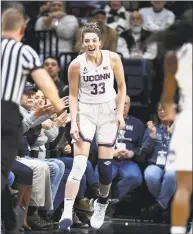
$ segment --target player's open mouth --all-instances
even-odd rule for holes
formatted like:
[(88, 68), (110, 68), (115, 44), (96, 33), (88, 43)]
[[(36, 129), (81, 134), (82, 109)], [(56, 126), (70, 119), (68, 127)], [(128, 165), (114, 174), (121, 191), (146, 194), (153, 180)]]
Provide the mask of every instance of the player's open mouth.
[(96, 49), (94, 48), (95, 49), (90, 49), (87, 51), (92, 52)]

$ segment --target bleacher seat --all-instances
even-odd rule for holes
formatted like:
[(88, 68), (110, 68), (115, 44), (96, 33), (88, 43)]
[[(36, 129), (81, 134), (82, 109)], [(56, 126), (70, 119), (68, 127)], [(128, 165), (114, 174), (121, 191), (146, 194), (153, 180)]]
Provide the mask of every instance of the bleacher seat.
[[(36, 31), (36, 35), (38, 42), (38, 46), (37, 51), (40, 56), (41, 60), (43, 61), (46, 57), (51, 56), (59, 57), (58, 44), (58, 37), (56, 33), (56, 31), (52, 30), (45, 30), (43, 31)], [(54, 43), (55, 47), (54, 49), (53, 47), (53, 41), (56, 43)]]
[(146, 64), (147, 64), (145, 59), (135, 59), (131, 58), (133, 59), (123, 59), (123, 63), (127, 88), (127, 94), (131, 97), (132, 105), (133, 106), (142, 106), (147, 107), (148, 105), (148, 82), (146, 68)]

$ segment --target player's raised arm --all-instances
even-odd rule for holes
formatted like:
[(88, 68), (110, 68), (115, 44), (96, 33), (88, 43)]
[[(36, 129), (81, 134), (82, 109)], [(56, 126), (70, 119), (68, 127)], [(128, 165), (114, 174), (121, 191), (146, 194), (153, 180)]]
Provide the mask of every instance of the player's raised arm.
[[(120, 57), (117, 53), (111, 52), (110, 53), (111, 63), (112, 67), (115, 77), (117, 84), (118, 89), (117, 100), (117, 116), (123, 116), (124, 105), (125, 101), (126, 93), (126, 87), (124, 74), (123, 65)], [(119, 126), (122, 127), (124, 126)]]

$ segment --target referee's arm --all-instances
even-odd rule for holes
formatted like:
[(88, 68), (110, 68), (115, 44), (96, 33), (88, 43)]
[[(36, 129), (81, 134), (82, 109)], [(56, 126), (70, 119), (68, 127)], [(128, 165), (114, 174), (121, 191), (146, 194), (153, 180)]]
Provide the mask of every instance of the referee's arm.
[(30, 47), (26, 45), (23, 48), (23, 52), (26, 56), (27, 55), (24, 59), (26, 60), (26, 64), (30, 70), (31, 72), (31, 76), (32, 78), (38, 86), (43, 92), (45, 96), (49, 99), (55, 108), (56, 110), (56, 112), (60, 112), (64, 108), (64, 104), (63, 103), (60, 99), (59, 97), (59, 93), (52, 79), (47, 72), (41, 65), (41, 63), (39, 57), (35, 51)]
[(41, 90), (42, 90), (44, 94), (51, 102), (55, 108), (57, 112), (60, 112), (64, 107), (64, 105), (62, 101), (60, 100), (58, 91), (53, 81), (50, 77), (46, 70), (44, 68), (40, 68), (35, 70), (31, 73), (31, 75), (33, 79)]

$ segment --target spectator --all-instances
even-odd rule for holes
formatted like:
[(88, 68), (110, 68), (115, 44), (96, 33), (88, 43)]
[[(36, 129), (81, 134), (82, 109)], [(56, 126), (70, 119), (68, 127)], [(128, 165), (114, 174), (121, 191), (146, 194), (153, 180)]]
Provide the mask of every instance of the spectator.
[(21, 228), (20, 230), (23, 231), (24, 229), (30, 231), (31, 229), (27, 222), (27, 216), (28, 208), (30, 203), (32, 192), (33, 173), (33, 170), (29, 167), (22, 163), (15, 160), (12, 167), (12, 170), (15, 176), (15, 183), (17, 184), (18, 196), (16, 200), (16, 207), (21, 207), (21, 206), (25, 208), (24, 217), (24, 223)]
[[(46, 149), (45, 144), (49, 142), (51, 142), (57, 137), (58, 133), (58, 126), (52, 120), (48, 119), (42, 123), (40, 129), (40, 133), (33, 142), (28, 141), (29, 144), (31, 149), (31, 155), (32, 157), (36, 157), (42, 160), (46, 161), (50, 168), (51, 178), (52, 199), (54, 201), (59, 185), (63, 177), (65, 169), (65, 164), (59, 160), (54, 158), (46, 158)], [(33, 103), (33, 109), (37, 109), (45, 105), (45, 103), (41, 101), (38, 101)], [(51, 216), (48, 216), (45, 210), (41, 210), (39, 213), (45, 220), (50, 221)], [(64, 112), (61, 116), (62, 116), (62, 125), (65, 120), (67, 116), (68, 115)], [(43, 97), (44, 95), (39, 89), (38, 94), (38, 96)], [(22, 103), (22, 104), (24, 108), (24, 103)], [(41, 100), (45, 100), (45, 96), (44, 99)]]
[[(116, 30), (113, 29), (106, 25), (106, 13), (104, 10), (100, 9), (96, 9), (92, 11), (91, 18), (91, 22), (97, 22), (99, 27), (102, 34), (102, 38), (101, 39), (102, 43), (101, 48), (102, 49), (108, 50), (116, 52), (117, 42), (117, 35), (118, 37)], [(80, 52), (82, 48), (82, 43), (81, 39), (80, 41), (82, 28), (80, 28), (77, 33), (76, 38), (76, 42), (74, 50), (74, 52)], [(108, 39), (111, 38), (111, 40)]]
[[(42, 159), (46, 161), (50, 168), (51, 176), (52, 200), (53, 199), (54, 200), (59, 184), (63, 176), (64, 172), (64, 165), (61, 161), (54, 159), (45, 159), (46, 157), (46, 152), (45, 143), (48, 141), (53, 141), (56, 137), (58, 134), (58, 128), (51, 120), (47, 119), (47, 120), (43, 122), (39, 129), (39, 135), (32, 141), (34, 142), (29, 142), (29, 138), (28, 141), (31, 151), (31, 155), (32, 157)], [(24, 92), (21, 103), (22, 107), (21, 112), (23, 116), (24, 119), (29, 118), (27, 117), (31, 115), (31, 111), (34, 109), (35, 110), (42, 107), (41, 105), (35, 106), (34, 108), (35, 92), (31, 89), (34, 87), (25, 86)]]
[(130, 18), (130, 29), (121, 33), (119, 38), (118, 39), (117, 52), (121, 53), (122, 54), (124, 58), (143, 58), (152, 60), (156, 58), (157, 52), (157, 48), (156, 44), (150, 45), (145, 46), (145, 41), (149, 36), (150, 34), (151, 33), (143, 29), (143, 20), (142, 15), (137, 11), (135, 11), (131, 13)]
[[(54, 57), (49, 56), (44, 59), (44, 64), (43, 62), (44, 67), (47, 71), (49, 75), (50, 75), (57, 87), (59, 91), (59, 96), (62, 97), (64, 96), (64, 91), (63, 93), (64, 86), (65, 86), (63, 82), (59, 77), (60, 68), (59, 65), (58, 60)], [(37, 96), (39, 94), (36, 94), (36, 98)]]
[(166, 1), (153, 1), (151, 2), (153, 6), (154, 7), (149, 7), (140, 9), (139, 11), (142, 16), (143, 16), (144, 22), (144, 28), (149, 31), (154, 32), (152, 31), (157, 31), (162, 30), (170, 26), (174, 23), (175, 19), (175, 15), (170, 11), (164, 8)]
[(141, 152), (142, 155), (147, 158), (149, 166), (145, 170), (144, 175), (147, 186), (150, 192), (156, 199), (156, 203), (150, 207), (142, 209), (142, 214), (146, 217), (150, 216), (152, 218), (159, 214), (168, 208), (168, 205), (171, 199), (174, 194), (176, 186), (175, 171), (169, 171), (165, 172), (164, 170), (168, 152), (168, 147), (170, 142), (171, 136), (171, 123), (168, 118), (161, 104), (158, 104), (157, 112), (158, 124), (154, 125), (155, 124), (150, 120), (147, 124), (148, 128), (146, 130), (144, 135), (142, 147)]
[[(64, 5), (62, 1), (52, 1), (50, 6), (50, 10), (48, 14), (48, 16), (43, 16), (38, 19), (35, 26), (36, 31), (40, 31), (53, 30), (57, 33), (58, 40), (59, 38), (58, 44), (59, 52), (72, 52), (73, 50), (73, 46), (76, 32), (79, 26), (78, 21), (76, 17), (72, 15), (68, 15), (65, 11)], [(52, 45), (52, 52), (56, 52), (55, 50), (56, 46), (56, 42), (55, 38), (53, 38)], [(43, 44), (41, 44), (41, 52), (43, 52)], [(46, 52), (50, 52), (47, 49)], [(47, 45), (48, 41), (46, 41)], [(47, 48), (49, 48), (48, 45)]]
[[(36, 91), (37, 91), (32, 84), (27, 83), (25, 87), (23, 96), (22, 97), (22, 102), (21, 100), (22, 105), (20, 108), (21, 113), (23, 117), (23, 133), (26, 133), (28, 141), (28, 147), (32, 146), (36, 141), (38, 138), (38, 136), (43, 138), (41, 139), (43, 143), (45, 139), (51, 138), (53, 137), (48, 134), (46, 137), (44, 133), (42, 130), (42, 135), (38, 135), (41, 134), (42, 127), (40, 124), (50, 117), (48, 116), (50, 115), (45, 116), (44, 115), (42, 119), (40, 118), (38, 119), (36, 114), (40, 111), (38, 110), (44, 109), (45, 105), (41, 108), (36, 108), (33, 112), (32, 109), (34, 105), (34, 100)], [(46, 164), (48, 164), (50, 168), (50, 170), (49, 174), (51, 178), (52, 200), (53, 200), (57, 191), (59, 184), (64, 173), (64, 165), (61, 161), (53, 159), (50, 162), (46, 161)], [(41, 156), (45, 156), (45, 146), (41, 144), (42, 148), (37, 146), (38, 150), (34, 146), (35, 151), (30, 152), (31, 154), (26, 158), (31, 159), (29, 156), (34, 156), (32, 157), (38, 158), (39, 154), (39, 149), (41, 152), (40, 151)], [(40, 211), (39, 212), (39, 213), (42, 217), (48, 223), (51, 221), (46, 212), (49, 209), (44, 209)], [(48, 122), (43, 124), (45, 128), (49, 128), (55, 124)], [(54, 129), (52, 129), (52, 134), (54, 131), (54, 134), (58, 134), (58, 129), (55, 125)], [(36, 137), (30, 138), (32, 134), (34, 129), (32, 128), (36, 127), (34, 136)], [(49, 108), (50, 113), (52, 113), (52, 107)], [(49, 129), (44, 131), (49, 132)], [(47, 105), (48, 107), (52, 105)], [(33, 120), (37, 119), (37, 121)], [(29, 131), (32, 130), (32, 132)]]
[[(51, 223), (47, 222), (46, 222), (39, 216), (37, 211), (39, 207), (44, 207), (44, 209), (49, 210), (53, 208), (52, 203), (51, 185), (50, 178), (50, 173), (49, 166), (44, 162), (35, 159), (31, 160), (29, 158), (25, 158), (25, 156), (29, 155), (29, 150), (27, 142), (25, 137), (23, 135), (21, 138), (19, 151), (18, 154), (19, 156), (16, 157), (17, 162), (21, 163), (27, 166), (32, 169), (33, 173), (33, 178), (32, 191), (29, 209), (26, 205), (27, 221), (27, 223), (32, 229), (41, 230), (47, 229), (52, 227)], [(14, 169), (16, 169), (16, 173), (18, 173), (19, 169), (22, 167), (18, 167)], [(28, 193), (25, 195), (27, 196), (30, 194)], [(24, 229), (26, 229), (25, 226)]]
[(119, 34), (126, 30), (128, 30), (130, 26), (129, 25), (129, 12), (127, 11), (126, 10), (124, 6), (123, 6), (121, 1), (109, 1), (109, 2), (105, 7), (104, 9), (107, 15), (107, 25), (112, 28), (116, 30)]
[[(142, 174), (140, 169), (135, 160), (138, 156), (142, 141), (144, 132), (145, 131), (143, 123), (138, 119), (130, 115), (128, 115), (130, 107), (130, 100), (129, 96), (126, 96), (124, 110), (125, 128), (119, 131), (117, 139), (116, 148), (114, 154), (113, 167), (112, 171), (114, 180), (112, 185), (111, 194), (112, 198), (122, 200), (127, 193), (131, 193), (135, 188), (139, 187), (142, 183)], [(98, 175), (98, 169), (97, 172)]]

